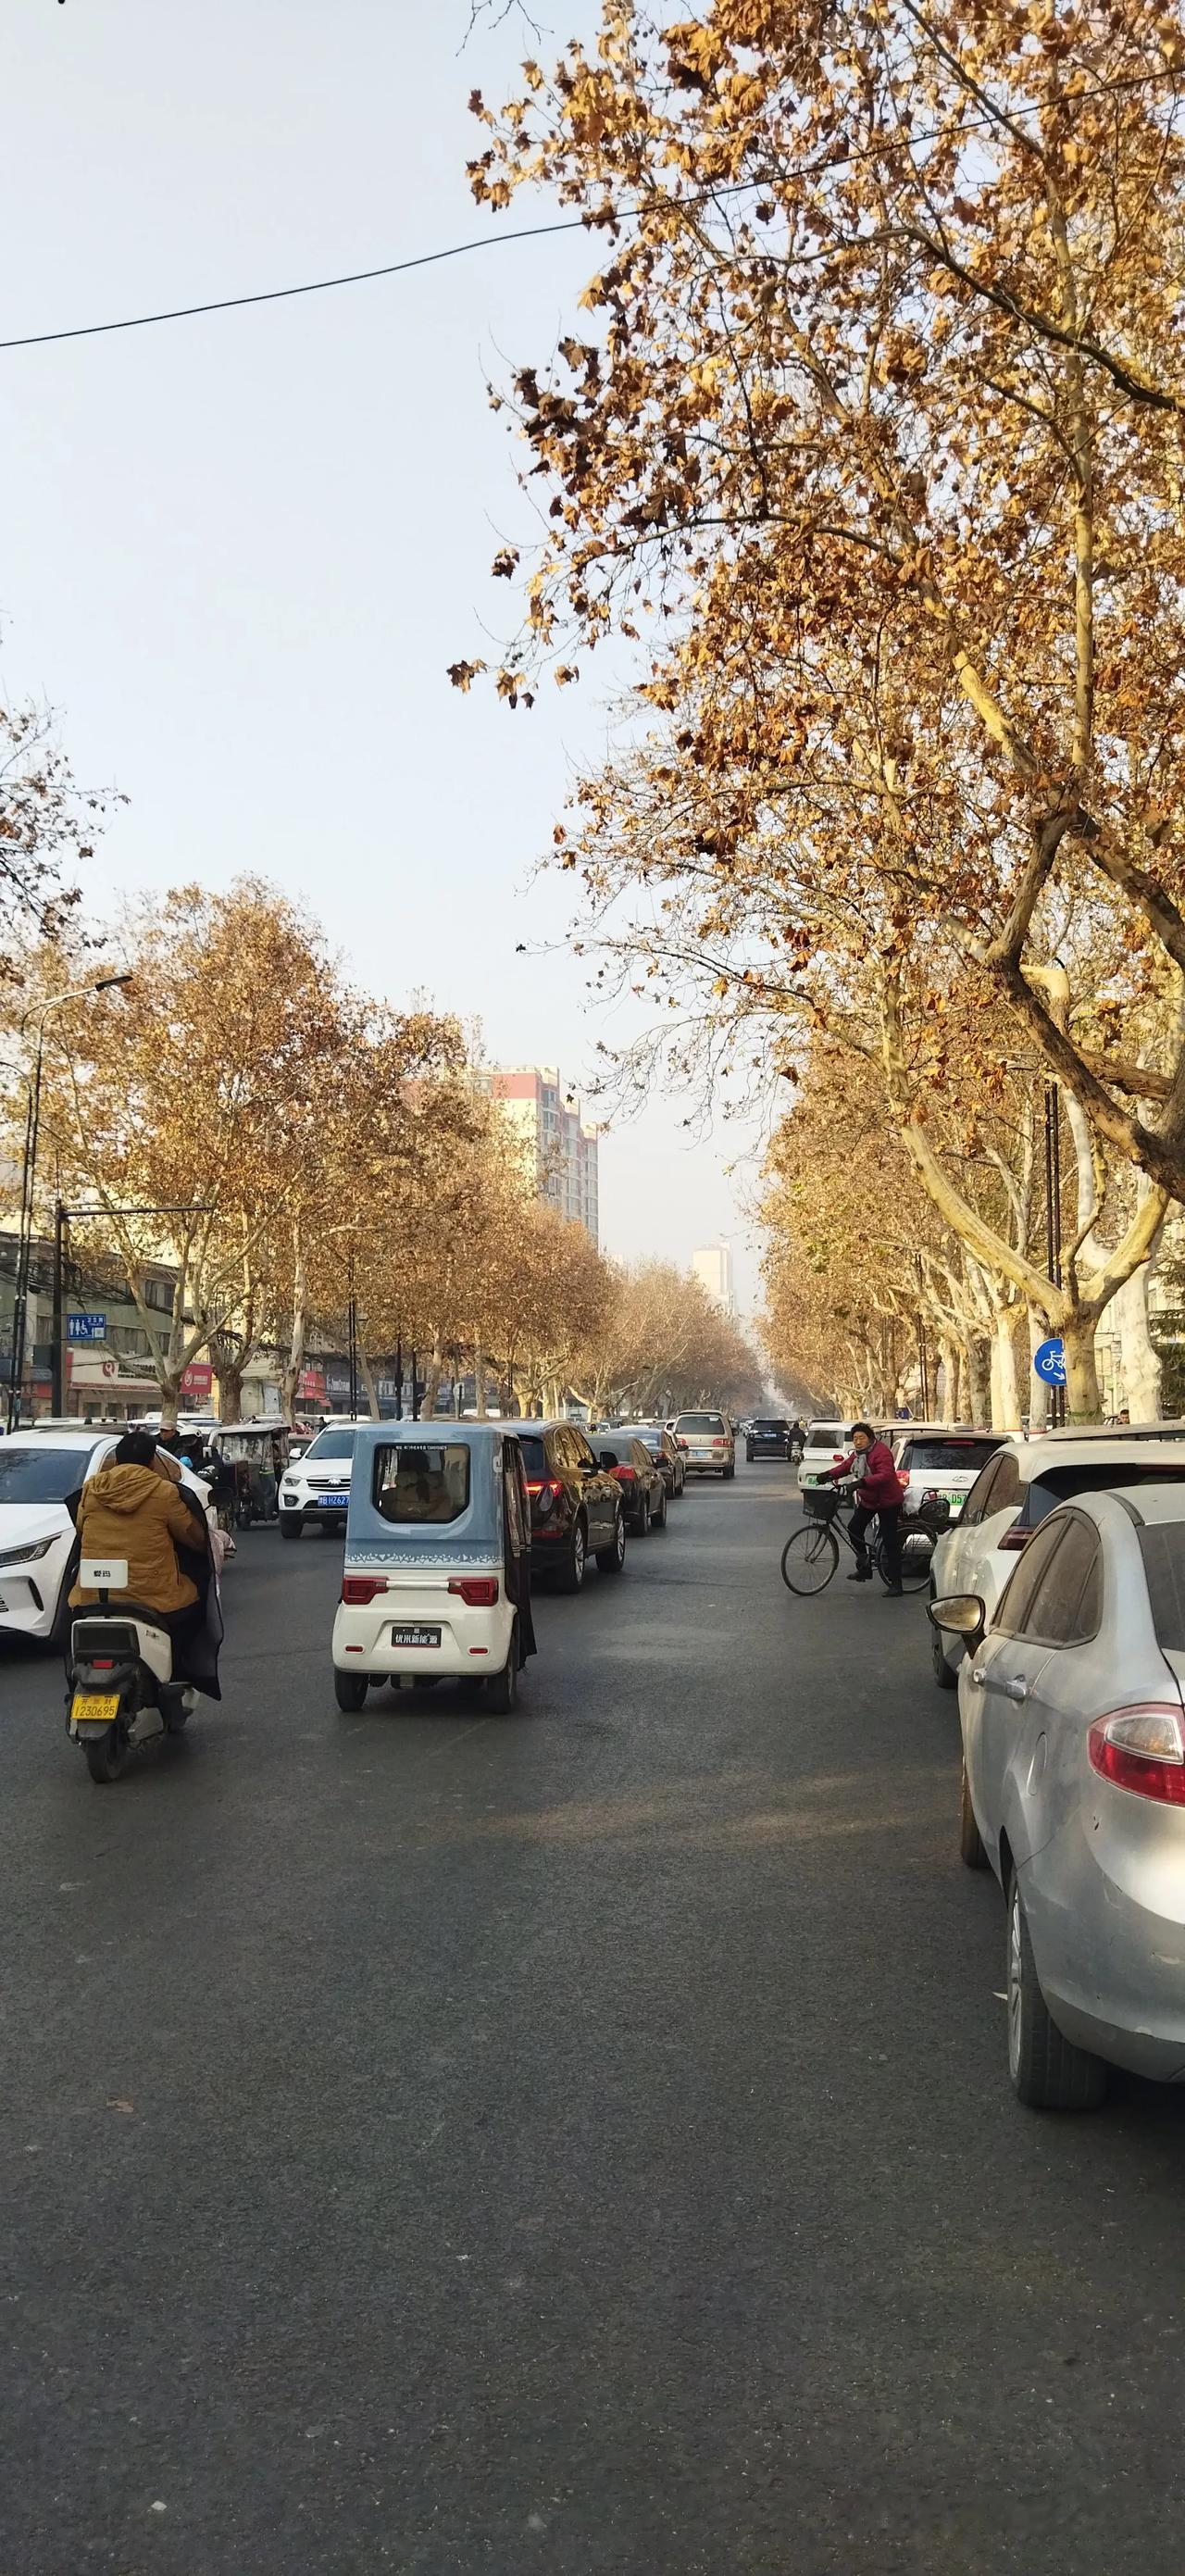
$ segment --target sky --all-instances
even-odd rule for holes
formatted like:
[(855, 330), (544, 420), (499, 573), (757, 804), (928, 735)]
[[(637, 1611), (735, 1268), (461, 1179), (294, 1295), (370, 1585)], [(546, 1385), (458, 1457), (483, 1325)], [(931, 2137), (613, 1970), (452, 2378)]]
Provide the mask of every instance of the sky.
[[(566, 949), (572, 881), (537, 871), (575, 768), (597, 760), (610, 725), (605, 691), (544, 689), (532, 713), (452, 690), (445, 670), (509, 634), (515, 603), (487, 569), (498, 544), (528, 530), (512, 439), (488, 408), (487, 379), (549, 356), (594, 259), (581, 233), (493, 248), (417, 273), (310, 298), (0, 356), (0, 447), (6, 508), (0, 558), (0, 690), (48, 702), (79, 780), (124, 794), (87, 881), (88, 908), (104, 916), (117, 893), (262, 874), (313, 909), (354, 977), (397, 1003), (416, 993), (480, 1021), (491, 1061), (559, 1063), (565, 1084), (587, 1085), (597, 1044), (626, 1033), (588, 1003), (585, 966)], [(474, 85), (499, 99), (528, 44), (521, 20), (466, 35), (469, 0), (7, 0), (0, 37), (0, 117), (11, 249), (0, 300), (0, 339), (372, 266), (498, 231), (471, 199), (463, 168), (485, 139), (465, 108)], [(601, 1238), (613, 1254), (688, 1259), (698, 1243), (730, 1240), (743, 1304), (756, 1302), (758, 1273), (743, 1201), (752, 1184), (753, 1128), (723, 1125), (688, 1141), (688, 1101), (672, 1096), (601, 1139)], [(595, 23), (594, 0), (545, 0), (544, 54)], [(546, 220), (548, 207), (526, 199), (505, 224)]]

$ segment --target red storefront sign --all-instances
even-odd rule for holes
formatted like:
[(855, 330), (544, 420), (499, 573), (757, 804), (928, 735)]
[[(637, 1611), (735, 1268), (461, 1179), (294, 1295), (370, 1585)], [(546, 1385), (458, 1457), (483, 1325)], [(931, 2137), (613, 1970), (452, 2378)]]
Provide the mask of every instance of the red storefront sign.
[(181, 1382), (182, 1393), (187, 1397), (209, 1399), (212, 1390), (213, 1378), (212, 1364), (208, 1362), (193, 1362), (184, 1371)]
[(327, 1393), (324, 1369), (310, 1365), (302, 1370), (298, 1384), (298, 1399), (302, 1403), (325, 1408), (327, 1403)]

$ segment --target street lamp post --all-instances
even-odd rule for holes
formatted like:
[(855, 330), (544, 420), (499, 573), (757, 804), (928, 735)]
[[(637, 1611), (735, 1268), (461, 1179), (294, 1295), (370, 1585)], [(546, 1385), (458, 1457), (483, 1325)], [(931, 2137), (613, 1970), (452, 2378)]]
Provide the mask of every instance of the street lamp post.
[[(108, 990), (126, 986), (132, 981), (130, 972), (101, 977), (51, 998), (36, 1017), (37, 1041), (33, 1075), (29, 1078), (21, 1198), (7, 1420), (10, 1432), (18, 1420), (24, 1366), (42, 1080), (46, 1021), (56, 1010)], [(32, 1014), (27, 1013), (21, 1024), (22, 1036)]]

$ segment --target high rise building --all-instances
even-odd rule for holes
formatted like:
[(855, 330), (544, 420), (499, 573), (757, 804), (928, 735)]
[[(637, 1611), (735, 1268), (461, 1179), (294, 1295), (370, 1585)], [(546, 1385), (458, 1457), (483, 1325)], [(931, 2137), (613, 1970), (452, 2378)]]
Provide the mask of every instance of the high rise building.
[(583, 1224), (595, 1244), (598, 1240), (598, 1127), (583, 1120), (579, 1096), (562, 1088), (558, 1068), (529, 1066), (492, 1071), (490, 1089), (520, 1141), (524, 1162), (539, 1194), (567, 1218)]
[(692, 1269), (714, 1303), (728, 1316), (734, 1316), (736, 1311), (731, 1248), (725, 1243), (720, 1243), (697, 1249), (693, 1256)]

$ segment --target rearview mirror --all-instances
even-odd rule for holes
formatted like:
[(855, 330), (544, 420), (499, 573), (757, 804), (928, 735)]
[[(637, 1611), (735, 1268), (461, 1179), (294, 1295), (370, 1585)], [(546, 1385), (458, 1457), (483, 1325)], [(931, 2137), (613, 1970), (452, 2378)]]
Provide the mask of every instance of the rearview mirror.
[(933, 1625), (939, 1630), (967, 1637), (974, 1637), (982, 1631), (985, 1618), (985, 1604), (979, 1596), (968, 1594), (956, 1594), (938, 1598), (927, 1605), (928, 1615)]

